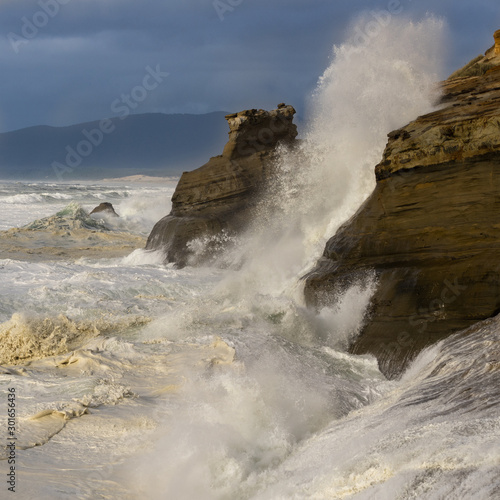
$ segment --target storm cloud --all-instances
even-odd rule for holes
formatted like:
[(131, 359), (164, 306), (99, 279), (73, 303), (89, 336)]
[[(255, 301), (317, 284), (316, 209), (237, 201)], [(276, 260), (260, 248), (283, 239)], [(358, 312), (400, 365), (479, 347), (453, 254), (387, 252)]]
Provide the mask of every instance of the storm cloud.
[(374, 15), (381, 10), (419, 20), (430, 12), (447, 20), (450, 33), (450, 44), (444, 76), (491, 46), (493, 32), (500, 27), (500, 16), (497, 0), (479, 0), (475, 2), (438, 0), (142, 0), (4, 0), (0, 5), (0, 132), (38, 124), (67, 125), (117, 115), (112, 104), (131, 94), (143, 81), (148, 67), (160, 69), (170, 75), (131, 107), (131, 112), (200, 113), (218, 110), (232, 112), (247, 108), (270, 108), (283, 101), (294, 105), (301, 114), (305, 113), (307, 100), (332, 56), (332, 47), (348, 37), (352, 19), (365, 10)]

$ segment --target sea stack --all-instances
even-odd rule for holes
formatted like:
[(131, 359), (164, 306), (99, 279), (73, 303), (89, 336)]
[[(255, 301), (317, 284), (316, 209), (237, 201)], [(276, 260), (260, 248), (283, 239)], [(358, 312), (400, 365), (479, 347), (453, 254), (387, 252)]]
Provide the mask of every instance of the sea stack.
[[(375, 168), (377, 183), (375, 190), (352, 218), (344, 224), (327, 243), (322, 257), (306, 278), (305, 295), (309, 305), (319, 307), (330, 304), (352, 283), (374, 272), (378, 284), (370, 305), (366, 325), (351, 347), (353, 353), (375, 355), (383, 372), (390, 377), (397, 377), (423, 348), (479, 321), (497, 315), (500, 310), (500, 59), (489, 56), (487, 66), (480, 57), (443, 83), (442, 106), (434, 112), (418, 118), (401, 129), (391, 132), (382, 160)], [(500, 30), (495, 35), (497, 51)]]
[[(183, 173), (172, 198), (172, 212), (155, 225), (147, 241), (146, 249), (164, 251), (166, 262), (172, 262), (181, 267), (187, 264), (196, 264), (210, 259), (225, 246), (226, 242), (233, 236), (242, 232), (249, 222), (251, 212), (257, 200), (258, 194), (272, 171), (278, 144), (293, 144), (297, 135), (297, 129), (293, 121), (295, 110), (292, 106), (282, 103), (273, 111), (251, 109), (225, 116), (229, 126), (229, 139), (221, 155), (211, 158), (206, 164), (195, 170)], [(195, 241), (201, 242), (196, 252), (193, 246)]]

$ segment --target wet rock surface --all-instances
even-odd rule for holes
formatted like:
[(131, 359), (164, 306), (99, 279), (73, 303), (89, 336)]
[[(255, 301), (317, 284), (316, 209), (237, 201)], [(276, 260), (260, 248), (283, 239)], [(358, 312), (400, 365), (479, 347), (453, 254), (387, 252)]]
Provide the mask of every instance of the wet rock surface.
[(104, 213), (104, 214), (118, 217), (118, 215), (114, 209), (113, 205), (109, 202), (102, 202), (90, 212), (90, 215), (97, 213)]
[[(318, 307), (331, 303), (337, 295), (356, 280), (374, 272), (379, 285), (372, 299), (366, 326), (350, 348), (353, 353), (370, 353), (376, 355), (383, 373), (395, 378), (424, 347), (480, 320), (496, 315), (500, 310), (500, 67), (493, 66), (482, 75), (449, 79), (443, 83), (443, 103), (437, 111), (418, 118), (406, 126), (389, 134), (389, 140), (381, 162), (375, 169), (377, 184), (373, 193), (352, 218), (344, 224), (328, 242), (322, 257), (306, 278), (305, 293), (308, 304)], [(485, 54), (494, 52), (494, 47)]]

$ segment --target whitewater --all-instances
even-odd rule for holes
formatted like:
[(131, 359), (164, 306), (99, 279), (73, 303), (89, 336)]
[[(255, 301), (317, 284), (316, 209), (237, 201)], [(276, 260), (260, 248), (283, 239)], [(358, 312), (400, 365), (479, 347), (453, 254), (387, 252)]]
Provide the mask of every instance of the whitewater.
[[(281, 150), (277, 177), (267, 189), (250, 230), (211, 266), (178, 268), (164, 262), (162, 253), (142, 250), (153, 225), (169, 211), (175, 183), (79, 182), (0, 182), (0, 423), (3, 440), (0, 450), (1, 498), (9, 498), (8, 394), (15, 393), (15, 481), (17, 498), (28, 499), (373, 499), (499, 499), (500, 421), (498, 402), (500, 393), (499, 318), (488, 319), (423, 351), (399, 380), (386, 380), (373, 357), (349, 355), (348, 346), (368, 318), (365, 310), (378, 283), (370, 277), (354, 284), (332, 307), (314, 311), (304, 307), (301, 278), (320, 256), (327, 238), (358, 209), (375, 185), (373, 169), (381, 157), (388, 132), (433, 109), (442, 62), (434, 47), (444, 46), (445, 23), (429, 17), (418, 23), (394, 19), (364, 46), (350, 39), (336, 48), (311, 100), (309, 121), (299, 151)], [(89, 212), (102, 201), (112, 202), (119, 218)]]

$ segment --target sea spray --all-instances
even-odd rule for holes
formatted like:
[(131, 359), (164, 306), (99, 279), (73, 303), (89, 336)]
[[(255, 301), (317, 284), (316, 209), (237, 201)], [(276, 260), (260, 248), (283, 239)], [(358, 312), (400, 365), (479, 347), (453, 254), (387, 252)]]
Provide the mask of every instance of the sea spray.
[[(395, 18), (362, 52), (351, 51), (352, 40), (334, 49), (335, 59), (320, 81), (312, 101), (312, 115), (304, 142), (293, 150), (282, 149), (277, 176), (259, 205), (251, 228), (222, 260), (230, 268), (214, 288), (154, 322), (142, 332), (146, 339), (199, 342), (220, 334), (236, 353), (234, 362), (222, 370), (206, 372), (201, 377), (186, 366), (186, 381), (170, 417), (162, 422), (155, 438), (158, 445), (143, 457), (132, 460), (118, 476), (130, 485), (135, 496), (189, 498), (254, 498), (277, 479), (276, 472), (294, 460), (292, 453), (332, 422), (378, 399), (393, 383), (385, 381), (372, 357), (354, 357), (346, 353), (347, 345), (359, 331), (376, 282), (369, 270), (364, 280), (356, 281), (331, 307), (316, 314), (303, 306), (298, 278), (318, 258), (326, 239), (353, 213), (375, 186), (373, 167), (381, 157), (388, 132), (433, 107), (432, 87), (437, 77), (438, 58), (422, 57), (422, 53), (437, 49), (444, 23), (430, 18), (416, 24)], [(294, 486), (288, 487), (284, 478), (278, 496), (276, 490), (262, 498), (291, 498), (295, 493)]]
[[(304, 140), (297, 148), (282, 149), (275, 177), (257, 210), (253, 225), (230, 256), (224, 256), (225, 260), (243, 268), (237, 276), (242, 288), (281, 292), (284, 288), (295, 286), (297, 277), (305, 273), (320, 256), (327, 238), (332, 236), (341, 224), (353, 215), (375, 186), (374, 166), (381, 160), (388, 133), (421, 114), (431, 111), (436, 101), (436, 82), (439, 78), (446, 30), (444, 21), (429, 17), (419, 23), (396, 17), (363, 47), (356, 44), (354, 24), (351, 37), (344, 44), (334, 47), (332, 63), (320, 78), (317, 88), (310, 100), (310, 116)], [(360, 27), (365, 21), (363, 16), (357, 22)]]
[(365, 366), (357, 366), (349, 362), (349, 357), (330, 356), (326, 351), (303, 348), (279, 338), (247, 329), (244, 337), (233, 339), (237, 354), (233, 363), (220, 369), (207, 370), (202, 376), (186, 364), (184, 368), (185, 383), (179, 389), (179, 397), (170, 408), (171, 414), (162, 422), (154, 438), (155, 448), (142, 457), (134, 457), (119, 474), (119, 483), (131, 481), (135, 497), (142, 495), (152, 499), (169, 497), (182, 498), (249, 498), (265, 484), (273, 479), (273, 472), (300, 442), (312, 436), (333, 419), (338, 418), (373, 401), (385, 383), (373, 360), (364, 359)]
[(148, 235), (156, 222), (170, 212), (171, 208), (171, 204), (170, 200), (174, 191), (173, 183), (165, 184), (164, 190), (154, 189), (144, 189), (139, 194), (131, 190), (127, 197), (123, 197), (113, 204), (120, 217), (109, 220), (110, 226), (115, 229), (127, 230), (139, 234)]

